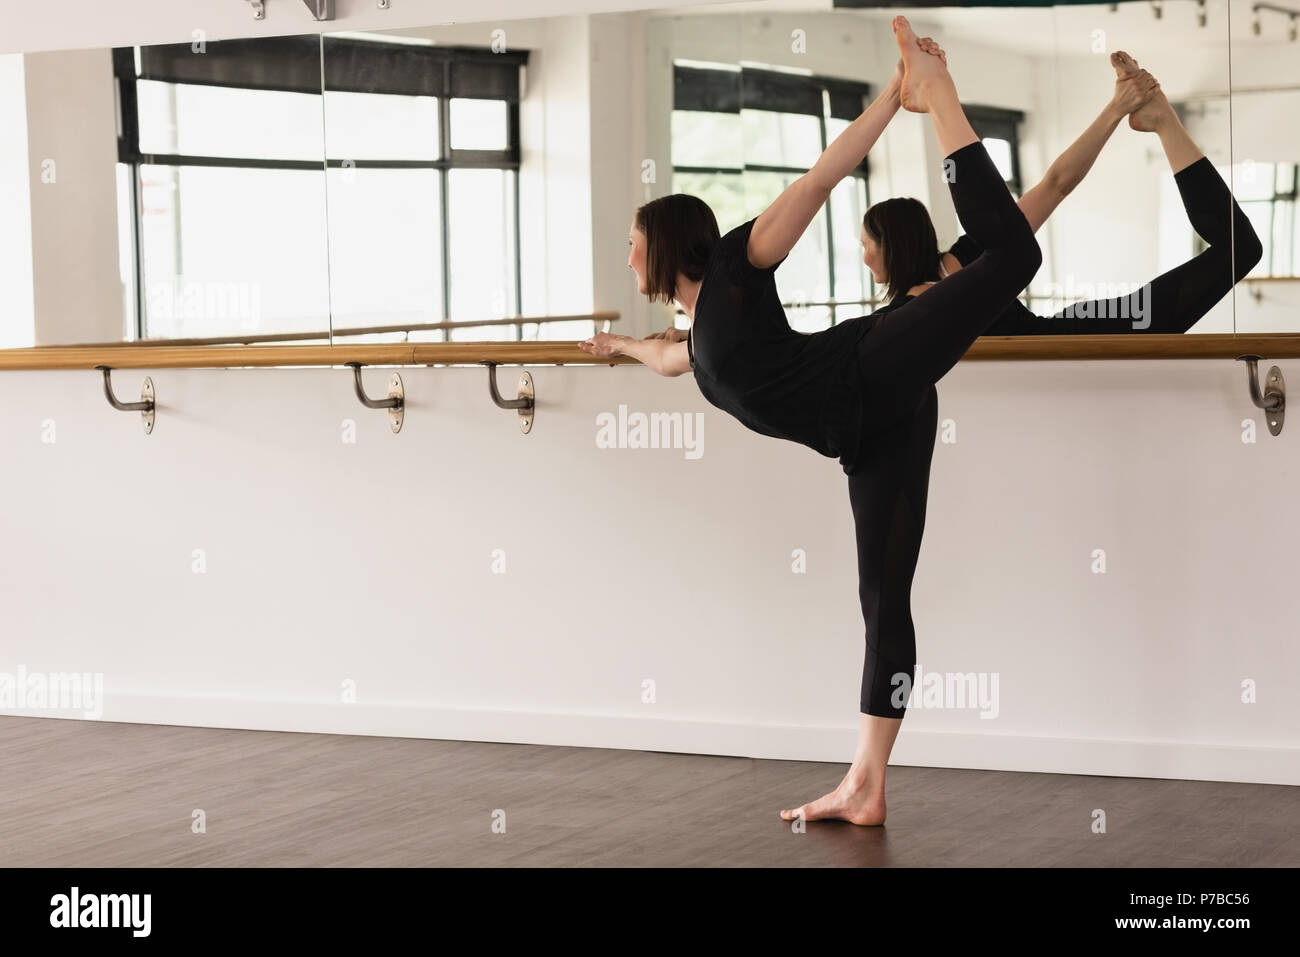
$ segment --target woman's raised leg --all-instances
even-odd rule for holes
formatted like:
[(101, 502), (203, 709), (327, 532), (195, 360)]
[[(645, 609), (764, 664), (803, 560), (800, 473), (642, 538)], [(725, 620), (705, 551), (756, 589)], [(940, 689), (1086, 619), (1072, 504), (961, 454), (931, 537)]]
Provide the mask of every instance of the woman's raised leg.
[(1070, 334), (1183, 334), (1196, 324), (1260, 261), (1263, 249), (1257, 234), (1216, 169), (1191, 139), (1163, 92), (1157, 91), (1142, 107), (1130, 114), (1130, 126), (1136, 130), (1154, 132), (1159, 136), (1190, 224), (1208, 245), (1199, 255), (1132, 291), (1116, 296), (1072, 303), (1052, 316), (1038, 317), (1025, 313), (1006, 314), (988, 332), (995, 335)]
[(1130, 126), (1137, 130), (1154, 132), (1159, 136), (1191, 226), (1209, 246), (1200, 254), (1127, 295), (1073, 304), (1046, 321), (1058, 323), (1067, 322), (1087, 333), (1132, 332), (1151, 334), (1183, 334), (1210, 311), (1262, 258), (1262, 245), (1250, 222), (1235, 200), (1219, 173), (1191, 139), (1163, 92), (1157, 92), (1145, 105), (1130, 116)]
[(906, 19), (900, 16), (894, 22), (905, 69), (901, 98), (904, 109), (929, 113), (945, 157), (945, 173), (957, 215), (964, 229), (984, 251), (971, 264), (932, 287), (921, 296), (884, 315), (859, 342), (859, 370), (869, 406), (901, 415), (915, 408), (926, 390), (945, 374), (1030, 281), (1041, 264), (1041, 252), (1029, 224), (963, 113), (953, 81), (941, 59), (923, 53)]

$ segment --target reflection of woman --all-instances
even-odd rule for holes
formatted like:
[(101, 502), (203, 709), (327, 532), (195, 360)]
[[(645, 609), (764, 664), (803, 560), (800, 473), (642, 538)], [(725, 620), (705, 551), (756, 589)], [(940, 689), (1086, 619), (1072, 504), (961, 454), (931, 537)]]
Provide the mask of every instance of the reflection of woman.
[[(1042, 182), (1026, 192), (1018, 204), (1035, 232), (1082, 179), (1125, 113), (1133, 129), (1158, 133), (1192, 228), (1210, 245), (1201, 254), (1126, 295), (1071, 304), (1052, 316), (1038, 317), (1017, 300), (985, 331), (985, 335), (1183, 333), (1201, 319), (1260, 260), (1263, 250), (1255, 231), (1212, 164), (1192, 141), (1156, 81), (1124, 52), (1110, 56), (1118, 76), (1114, 98), (1094, 123), (1052, 165)], [(926, 291), (938, 280), (961, 269), (979, 255), (979, 245), (967, 234), (940, 256), (927, 210), (914, 199), (889, 199), (868, 209), (861, 232), (865, 261), (878, 282), (888, 283), (889, 304), (875, 315)]]
[[(866, 629), (859, 744), (854, 761), (837, 789), (817, 801), (781, 813), (784, 818), (835, 817), (875, 825), (885, 821), (884, 776), (889, 754), (901, 723), (916, 659), (910, 608), (910, 584), (920, 545), (937, 412), (936, 383), (1029, 282), (1042, 262), (1032, 230), (963, 112), (941, 53), (931, 40), (918, 40), (904, 16), (893, 20), (902, 59), (887, 89), (760, 216), (720, 236), (712, 210), (696, 197), (673, 193), (638, 208), (629, 235), (629, 264), (650, 300), (676, 300), (692, 322), (686, 343), (598, 334), (580, 345), (595, 357), (629, 354), (664, 376), (692, 371), (705, 398), (757, 432), (806, 445), (840, 460), (847, 475), (856, 531), (861, 602)], [(887, 317), (861, 316), (809, 335), (792, 331), (777, 294), (774, 273), (840, 181), (859, 163), (899, 107), (929, 114), (946, 167), (957, 218), (980, 251), (964, 268), (905, 303), (892, 303)]]

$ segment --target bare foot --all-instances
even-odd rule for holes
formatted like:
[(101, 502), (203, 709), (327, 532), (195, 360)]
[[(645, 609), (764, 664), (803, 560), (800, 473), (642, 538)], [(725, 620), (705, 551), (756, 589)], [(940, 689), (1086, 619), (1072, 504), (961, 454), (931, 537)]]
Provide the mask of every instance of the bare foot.
[(847, 775), (836, 789), (820, 798), (798, 808), (782, 810), (779, 814), (783, 820), (791, 821), (800, 816), (806, 821), (826, 819), (845, 820), (862, 826), (878, 826), (884, 823), (886, 816), (886, 805), (883, 787), (872, 787), (866, 784), (854, 784)]
[(1118, 78), (1122, 80), (1138, 72), (1139, 68), (1138, 62), (1124, 51), (1116, 51), (1110, 55), (1109, 60), (1116, 72)]
[(916, 35), (905, 17), (897, 15), (892, 22), (903, 63), (904, 71), (900, 92), (900, 103), (904, 109), (913, 112), (924, 113), (929, 111), (929, 104), (935, 89), (944, 85), (952, 86), (952, 81), (946, 67), (946, 57), (931, 52)]
[(1136, 131), (1155, 132), (1175, 113), (1156, 80), (1146, 71), (1141, 70), (1136, 60), (1123, 51), (1117, 51), (1109, 58), (1118, 76), (1116, 100), (1122, 99), (1119, 87), (1129, 81), (1138, 83), (1140, 91), (1147, 94), (1141, 105), (1129, 112), (1129, 126)]

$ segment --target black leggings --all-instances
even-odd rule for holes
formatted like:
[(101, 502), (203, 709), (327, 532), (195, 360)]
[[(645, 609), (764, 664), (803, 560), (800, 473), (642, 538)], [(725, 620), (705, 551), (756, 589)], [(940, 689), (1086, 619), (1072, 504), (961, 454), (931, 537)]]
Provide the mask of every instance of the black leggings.
[(1131, 295), (1077, 302), (1051, 316), (1039, 317), (1018, 304), (1006, 311), (985, 333), (991, 335), (1078, 334), (1183, 334), (1208, 313), (1262, 258), (1262, 245), (1248, 218), (1234, 200), (1228, 187), (1207, 157), (1202, 157), (1173, 175), (1191, 227), (1209, 246), (1199, 255), (1150, 281)]
[(981, 254), (963, 269), (885, 315), (860, 340), (858, 351), (864, 405), (860, 449), (848, 481), (857, 539), (860, 599), (866, 628), (866, 649), (861, 691), (861, 711), (871, 715), (902, 718), (916, 663), (915, 637), (910, 608), (910, 592), (921, 541), (937, 419), (937, 381), (956, 364), (973, 343), (1029, 283), (1041, 264), (1041, 251), (1028, 224), (982, 144), (977, 141), (951, 154), (950, 192), (962, 227), (982, 248)]

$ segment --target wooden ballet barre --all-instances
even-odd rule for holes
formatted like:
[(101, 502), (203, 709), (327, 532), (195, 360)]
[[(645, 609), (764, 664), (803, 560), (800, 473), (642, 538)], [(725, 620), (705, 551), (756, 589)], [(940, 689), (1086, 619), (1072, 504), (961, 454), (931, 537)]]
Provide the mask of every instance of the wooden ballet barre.
[[(330, 367), (359, 361), (363, 366), (384, 365), (414, 366), (498, 364), (503, 365), (605, 365), (637, 363), (632, 357), (596, 358), (581, 349), (576, 340), (553, 342), (480, 342), (247, 346), (178, 346), (123, 343), (100, 346), (46, 346), (0, 350), (0, 370), (94, 369), (101, 364), (115, 369), (136, 368)], [(1249, 334), (1112, 335), (980, 337), (966, 354), (964, 360), (1234, 359), (1246, 353), (1276, 358), (1300, 358), (1300, 333)]]
[(476, 321), (444, 321), (429, 323), (349, 327), (327, 330), (308, 331), (203, 337), (145, 339), (126, 342), (118, 341), (90, 343), (70, 343), (65, 346), (110, 347), (133, 345), (154, 347), (165, 346), (233, 345), (318, 340), (328, 340), (332, 337), (442, 330), (493, 327), (573, 321), (618, 321), (621, 317), (617, 311), (599, 311), (588, 314), (526, 316)]

